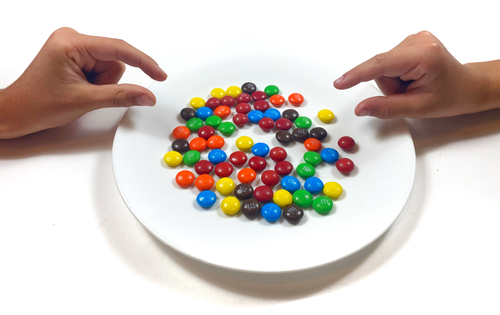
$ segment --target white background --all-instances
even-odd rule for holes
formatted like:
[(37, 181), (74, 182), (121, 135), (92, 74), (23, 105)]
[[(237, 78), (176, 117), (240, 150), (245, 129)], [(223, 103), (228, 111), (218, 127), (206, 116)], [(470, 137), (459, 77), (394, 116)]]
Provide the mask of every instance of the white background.
[[(202, 264), (178, 254), (155, 239), (136, 221), (122, 200), (115, 185), (111, 162), (111, 147), (115, 131), (125, 109), (107, 109), (94, 112), (67, 126), (14, 140), (0, 141), (0, 314), (50, 313), (54, 314), (187, 313), (212, 309), (269, 313), (278, 311), (359, 314), (382, 312), (389, 314), (499, 314), (498, 304), (500, 217), (500, 165), (500, 110), (444, 119), (407, 120), (416, 146), (417, 168), (414, 189), (402, 214), (386, 234), (362, 251), (340, 262), (309, 271), (282, 275), (256, 275), (224, 270)], [(498, 11), (491, 1), (459, 2), (415, 1), (134, 1), (100, 1), (3, 1), (0, 7), (0, 89), (8, 86), (24, 71), (50, 34), (59, 27), (69, 26), (82, 33), (123, 39), (155, 58), (166, 72), (187, 62), (209, 55), (252, 48), (295, 52), (320, 58), (332, 58), (346, 70), (378, 53), (389, 50), (410, 34), (426, 29), (436, 35), (460, 62), (484, 61), (500, 58)], [(121, 81), (147, 86), (153, 81), (136, 69), (129, 68)]]

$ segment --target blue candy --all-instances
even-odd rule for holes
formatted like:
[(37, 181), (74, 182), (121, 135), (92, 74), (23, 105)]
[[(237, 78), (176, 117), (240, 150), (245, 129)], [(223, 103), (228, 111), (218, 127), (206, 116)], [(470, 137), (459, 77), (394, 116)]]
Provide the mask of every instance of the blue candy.
[(319, 178), (315, 177), (310, 177), (308, 178), (307, 178), (304, 184), (304, 189), (308, 191), (312, 194), (315, 194), (321, 192), (323, 189), (324, 184), (323, 183)]
[(278, 220), (281, 216), (281, 208), (277, 205), (273, 203), (267, 203), (262, 207), (261, 212), (262, 216), (268, 221), (273, 222)]
[(227, 157), (226, 153), (223, 150), (219, 149), (214, 149), (209, 152), (208, 157), (209, 161), (213, 163), (213, 164), (217, 164), (226, 161)]
[(252, 153), (256, 156), (259, 156), (264, 157), (268, 154), (270, 150), (268, 145), (264, 143), (260, 142), (253, 145), (251, 151), (252, 149)]
[(204, 120), (209, 117), (213, 115), (213, 110), (208, 107), (205, 106), (198, 108), (196, 112), (196, 116), (201, 119)]
[(274, 121), (275, 121), (281, 117), (279, 110), (273, 108), (269, 108), (264, 112), (264, 116), (270, 118)]
[(209, 190), (206, 190), (201, 192), (197, 195), (196, 200), (199, 205), (204, 208), (208, 208), (215, 204), (217, 198), (215, 193)]
[(339, 159), (339, 155), (337, 151), (335, 149), (331, 148), (325, 148), (321, 151), (320, 155), (322, 159), (326, 162), (330, 163), (334, 163)]
[(291, 193), (295, 192), (295, 191), (300, 189), (301, 185), (300, 181), (295, 177), (291, 176), (286, 176), (282, 178), (281, 183), (282, 188), (290, 192)]
[(254, 123), (258, 123), (263, 117), (264, 119), (264, 114), (262, 111), (256, 110), (251, 110), (247, 115), (248, 119), (252, 122)]

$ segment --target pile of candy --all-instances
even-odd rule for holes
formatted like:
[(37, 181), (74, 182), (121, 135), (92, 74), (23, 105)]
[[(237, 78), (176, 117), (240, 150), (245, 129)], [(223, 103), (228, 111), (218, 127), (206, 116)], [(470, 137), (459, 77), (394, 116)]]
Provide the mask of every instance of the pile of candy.
[[(190, 188), (193, 183), (200, 192), (195, 200), (203, 208), (211, 208), (217, 201), (216, 190), (220, 195), (225, 196), (220, 205), (223, 212), (230, 215), (241, 212), (249, 218), (261, 215), (270, 222), (277, 221), (282, 215), (288, 221), (294, 223), (300, 221), (304, 214), (303, 208), (312, 207), (316, 212), (324, 214), (329, 213), (333, 208), (333, 199), (339, 198), (343, 191), (342, 186), (335, 182), (324, 183), (315, 174), (315, 167), (324, 161), (328, 163), (334, 163), (341, 173), (350, 173), (354, 168), (354, 164), (350, 159), (344, 158), (339, 159), (338, 151), (332, 148), (322, 148), (322, 142), (327, 136), (327, 131), (321, 127), (309, 129), (312, 125), (311, 119), (301, 115), (294, 109), (288, 109), (281, 113), (278, 109), (270, 107), (270, 103), (275, 107), (280, 107), (287, 101), (279, 93), (279, 87), (272, 85), (267, 86), (263, 91), (258, 91), (255, 84), (248, 82), (239, 87), (231, 86), (225, 91), (217, 87), (211, 91), (212, 97), (206, 101), (199, 97), (193, 98), (190, 103), (191, 107), (183, 108), (179, 114), (186, 122), (186, 126), (177, 126), (173, 131), (172, 151), (165, 154), (164, 161), (169, 167), (176, 167), (182, 163), (187, 166), (193, 166), (197, 176), (190, 170), (182, 170), (176, 176), (176, 183), (182, 188)], [(256, 124), (264, 131), (277, 130), (275, 137), (282, 145), (295, 141), (303, 143), (306, 151), (303, 157), (304, 161), (295, 168), (297, 175), (305, 181), (302, 189), (298, 178), (290, 175), (293, 171), (293, 166), (287, 159), (287, 151), (282, 147), (271, 148), (265, 143), (255, 143), (249, 136), (240, 136), (235, 143), (239, 151), (232, 152), (228, 157), (223, 149), (225, 138), (215, 133), (217, 129), (223, 136), (230, 137), (236, 129), (250, 122)], [(328, 108), (318, 111), (318, 117), (324, 124), (334, 121), (334, 114)], [(344, 136), (338, 140), (339, 147), (345, 150), (352, 150), (355, 146), (354, 139)], [(293, 93), (288, 98), (289, 104), (298, 107), (305, 101), (300, 93)], [(241, 167), (237, 174), (238, 184), (230, 177), (234, 170), (233, 166)], [(275, 162), (274, 169), (265, 170), (268, 164), (266, 160), (267, 155)], [(257, 173), (263, 171), (259, 177), (263, 185), (254, 188), (251, 184), (257, 179)], [(210, 148), (207, 160), (201, 160), (201, 152)], [(231, 121), (222, 121), (230, 116), (233, 106), (236, 112)], [(282, 187), (274, 192), (272, 188), (278, 185)], [(213, 171), (219, 178), (216, 182), (212, 174)], [(250, 159), (245, 152), (250, 152), (254, 155)], [(313, 197), (322, 192), (321, 196)]]

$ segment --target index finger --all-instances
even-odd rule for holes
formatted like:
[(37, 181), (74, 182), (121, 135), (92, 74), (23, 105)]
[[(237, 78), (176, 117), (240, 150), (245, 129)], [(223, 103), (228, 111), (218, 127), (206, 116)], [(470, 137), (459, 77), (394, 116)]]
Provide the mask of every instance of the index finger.
[(104, 61), (119, 60), (131, 66), (139, 68), (152, 78), (153, 80), (164, 81), (167, 77), (167, 75), (151, 57), (124, 41), (119, 39), (83, 35), (86, 37), (84, 49), (95, 59)]

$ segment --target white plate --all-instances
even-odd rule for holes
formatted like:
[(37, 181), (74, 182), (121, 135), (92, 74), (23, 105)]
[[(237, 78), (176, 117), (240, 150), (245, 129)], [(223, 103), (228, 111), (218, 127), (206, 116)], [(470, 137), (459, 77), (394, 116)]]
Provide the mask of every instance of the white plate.
[[(402, 120), (384, 121), (372, 118), (357, 118), (353, 112), (354, 106), (363, 99), (380, 93), (371, 84), (362, 84), (347, 91), (338, 91), (332, 85), (333, 80), (341, 75), (332, 62), (309, 60), (293, 55), (251, 52), (218, 56), (193, 63), (170, 73), (166, 82), (153, 84), (150, 88), (157, 97), (157, 105), (151, 108), (137, 107), (128, 110), (118, 128), (113, 144), (113, 164), (117, 185), (126, 204), (138, 220), (157, 238), (174, 249), (194, 259), (225, 268), (254, 272), (284, 272), (308, 269), (334, 262), (359, 250), (373, 242), (389, 228), (405, 206), (413, 184), (416, 158), (413, 143), (407, 127)], [(181, 189), (175, 184), (175, 176), (181, 169), (194, 169), (181, 164), (175, 168), (168, 167), (163, 161), (164, 154), (169, 151), (174, 127), (185, 124), (179, 116), (180, 110), (188, 105), (191, 98), (197, 96), (208, 99), (213, 88), (240, 85), (248, 81), (254, 82), (261, 91), (269, 84), (277, 85), (285, 97), (294, 92), (303, 94), (307, 102), (297, 108), (287, 104), (279, 109), (296, 108), (300, 115), (311, 117), (314, 126), (322, 126), (330, 133), (323, 146), (336, 148), (342, 157), (350, 157), (357, 167), (349, 176), (341, 175), (335, 167), (324, 162), (317, 169), (317, 176), (325, 182), (336, 181), (344, 187), (344, 194), (334, 202), (334, 209), (329, 215), (320, 215), (310, 208), (306, 210), (304, 217), (299, 224), (293, 225), (284, 220), (271, 223), (262, 218), (250, 220), (240, 213), (234, 216), (225, 215), (220, 208), (221, 195), (217, 193), (218, 203), (208, 210), (199, 207), (195, 200), (197, 188)], [(266, 142), (272, 147), (281, 145), (274, 137), (275, 131), (265, 133), (256, 125), (250, 123), (226, 139), (225, 150), (229, 153), (236, 150), (235, 141), (240, 135), (250, 135), (255, 142)], [(295, 143), (286, 148), (289, 160), (295, 166), (302, 162), (305, 150), (302, 144)], [(356, 140), (358, 148), (349, 154), (338, 148), (337, 139), (348, 134)], [(324, 124), (317, 117), (318, 110), (330, 108), (337, 115), (334, 123)], [(268, 169), (276, 164), (268, 158)], [(231, 177), (236, 178), (238, 167)], [(208, 152), (203, 152), (202, 157), (207, 157)]]

